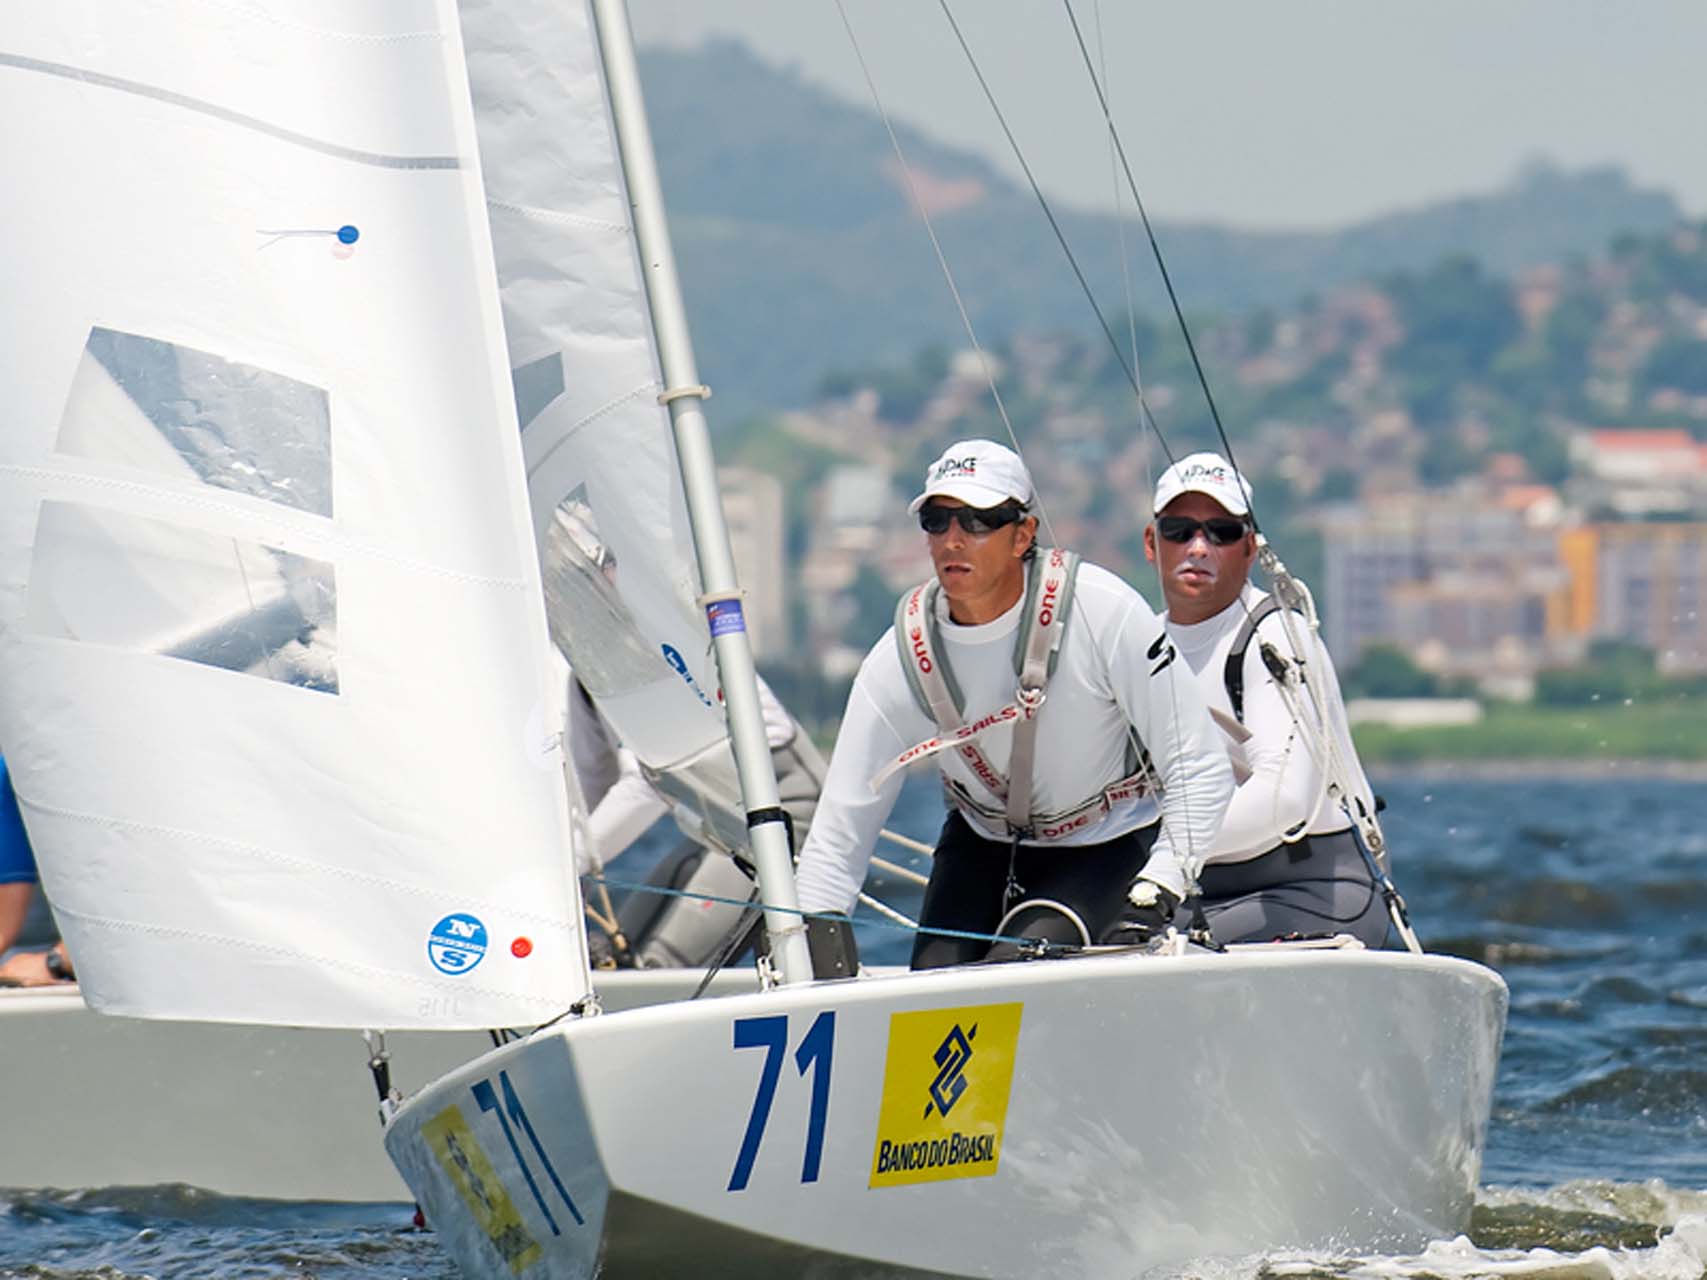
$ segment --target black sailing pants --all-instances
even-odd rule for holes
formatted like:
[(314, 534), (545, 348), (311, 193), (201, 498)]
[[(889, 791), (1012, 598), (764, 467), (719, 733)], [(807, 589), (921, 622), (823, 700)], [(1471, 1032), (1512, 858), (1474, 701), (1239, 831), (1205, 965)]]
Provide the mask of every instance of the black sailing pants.
[[(1121, 915), (1128, 889), (1145, 865), (1159, 829), (1159, 821), (1103, 843), (1091, 845), (1011, 845), (977, 835), (958, 811), (951, 811), (939, 835), (911, 959), (911, 969), (922, 969), (974, 962), (988, 957), (992, 946), (985, 940), (940, 935), (927, 931), (933, 927), (990, 935), (1010, 909), (1030, 900), (1051, 899), (1071, 908), (1082, 919), (1092, 942)], [(1015, 933), (1076, 944), (1083, 940), (1076, 927), (1056, 912), (1028, 912)], [(1010, 851), (1017, 890), (1009, 896)]]

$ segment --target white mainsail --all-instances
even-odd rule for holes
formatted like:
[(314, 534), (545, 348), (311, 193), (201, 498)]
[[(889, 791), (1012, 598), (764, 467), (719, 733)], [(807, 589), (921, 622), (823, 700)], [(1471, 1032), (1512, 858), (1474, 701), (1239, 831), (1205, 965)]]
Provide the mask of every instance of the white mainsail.
[(462, 0), (462, 19), (501, 294), (553, 636), (627, 747), (654, 769), (669, 770), (724, 742), (726, 730), (699, 592), (687, 513), (668, 413), (657, 401), (663, 386), (625, 184), (586, 0)]
[(554, 687), (458, 23), (452, 0), (276, 0), (266, 5), (39, 0), (10, 8), (0, 41), (0, 168), (12, 188), (0, 207), (0, 383), (9, 393), (0, 435), (0, 734), (46, 885), (92, 1004), (109, 1012), (172, 1018), (385, 1028), (517, 1026), (550, 1019), (588, 991), (562, 772), (560, 691)]

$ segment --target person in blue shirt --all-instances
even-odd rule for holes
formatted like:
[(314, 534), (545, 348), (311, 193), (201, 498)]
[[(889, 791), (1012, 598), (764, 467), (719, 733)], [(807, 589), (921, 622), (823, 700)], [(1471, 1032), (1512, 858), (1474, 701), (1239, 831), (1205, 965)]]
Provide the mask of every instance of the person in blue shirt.
[[(23, 930), (39, 877), (5, 759), (0, 758), (0, 956), (14, 946)], [(46, 952), (21, 952), (0, 964), (0, 985), (37, 985), (70, 980), (71, 971), (62, 941)]]

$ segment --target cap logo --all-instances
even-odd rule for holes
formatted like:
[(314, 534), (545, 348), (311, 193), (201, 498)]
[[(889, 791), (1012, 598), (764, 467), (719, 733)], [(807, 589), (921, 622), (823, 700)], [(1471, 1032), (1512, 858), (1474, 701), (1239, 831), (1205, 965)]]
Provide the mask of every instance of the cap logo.
[(1227, 468), (1219, 465), (1211, 465), (1199, 463), (1195, 463), (1181, 470), (1180, 479), (1184, 481), (1207, 479), (1225, 483), (1229, 481), (1230, 477)]
[(949, 478), (975, 478), (977, 459), (975, 455), (958, 458), (944, 458), (936, 464), (931, 475), (931, 483), (938, 483)]

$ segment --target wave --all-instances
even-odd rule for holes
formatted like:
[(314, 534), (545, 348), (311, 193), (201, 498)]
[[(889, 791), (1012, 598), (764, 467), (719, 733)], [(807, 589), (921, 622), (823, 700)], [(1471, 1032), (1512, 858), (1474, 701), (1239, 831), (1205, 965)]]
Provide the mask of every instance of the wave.
[(1650, 1119), (1665, 1117), (1697, 1121), (1707, 1110), (1707, 1070), (1658, 1068), (1634, 1065), (1626, 1065), (1568, 1088), (1542, 1103), (1537, 1109), (1549, 1113), (1595, 1110), (1635, 1111)]
[(0, 1190), (0, 1280), (275, 1280), (282, 1276), (363, 1276), (381, 1280), (454, 1280), (455, 1271), (430, 1234), (411, 1230), (413, 1209), (408, 1205), (286, 1202), (225, 1196), (182, 1184), (81, 1190)]

